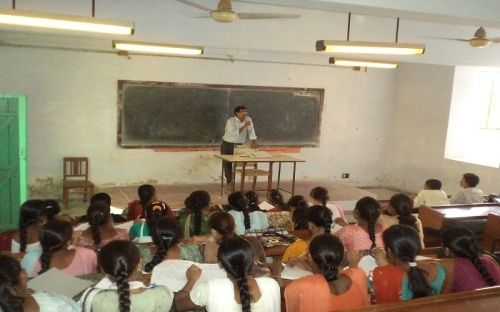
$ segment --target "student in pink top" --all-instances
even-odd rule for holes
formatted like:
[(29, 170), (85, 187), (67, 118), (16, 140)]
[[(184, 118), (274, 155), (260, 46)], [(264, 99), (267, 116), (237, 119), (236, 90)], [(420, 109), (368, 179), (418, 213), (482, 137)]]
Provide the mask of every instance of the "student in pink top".
[(471, 231), (462, 227), (454, 227), (443, 230), (441, 236), (447, 255), (452, 258), (442, 259), (447, 272), (444, 292), (450, 292), (466, 291), (493, 286), (500, 285), (500, 268), (497, 262), (490, 255), (482, 253), (476, 239)]
[(333, 222), (332, 233), (338, 232), (341, 228), (347, 224), (345, 214), (342, 207), (339, 205), (329, 201), (330, 197), (327, 189), (323, 187), (319, 186), (313, 188), (310, 192), (310, 196), (312, 200), (312, 205), (321, 205), (328, 208), (332, 211), (332, 218)]
[(36, 276), (45, 272), (51, 268), (56, 268), (66, 273), (74, 276), (92, 273), (96, 272), (97, 266), (97, 258), (95, 252), (89, 249), (81, 247), (69, 248), (69, 242), (72, 236), (73, 230), (72, 226), (69, 222), (61, 220), (54, 220), (46, 223), (42, 228), (40, 232), (40, 241), (42, 248), (41, 254), (39, 251), (28, 252), (22, 260), (22, 265), (30, 277)]
[(89, 226), (86, 230), (82, 231), (76, 240), (75, 245), (78, 246), (90, 248), (96, 251), (106, 244), (113, 240), (128, 240), (129, 238), (128, 231), (124, 229), (119, 229), (114, 227), (112, 217), (110, 213), (110, 207), (105, 201), (97, 201), (92, 203), (87, 210), (87, 215)]
[(376, 199), (369, 197), (364, 197), (357, 202), (354, 211), (354, 216), (358, 223), (354, 225), (347, 225), (334, 235), (339, 237), (347, 250), (353, 250), (358, 251), (371, 249), (375, 247), (383, 247), (382, 234), (384, 229), (383, 225), (377, 223), (380, 213), (380, 204)]

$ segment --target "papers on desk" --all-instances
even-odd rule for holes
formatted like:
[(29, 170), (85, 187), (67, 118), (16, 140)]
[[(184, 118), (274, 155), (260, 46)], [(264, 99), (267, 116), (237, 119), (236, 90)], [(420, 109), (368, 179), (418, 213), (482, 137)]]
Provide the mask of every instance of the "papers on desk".
[(209, 264), (195, 263), (191, 261), (183, 260), (166, 260), (155, 266), (152, 273), (151, 279), (151, 283), (154, 283), (158, 285), (164, 285), (174, 292), (179, 291), (187, 283), (186, 273), (187, 269), (193, 264), (201, 268), (202, 272), (201, 276), (194, 285), (195, 288), (200, 284), (206, 281), (219, 278), (227, 278), (227, 274), (225, 270), (221, 268), (218, 264)]
[(80, 293), (87, 288), (91, 286), (93, 282), (88, 280), (84, 280), (70, 275), (59, 270), (54, 268), (52, 268), (44, 273), (28, 281), (28, 287), (36, 291), (43, 291), (56, 293), (64, 295), (71, 298)]
[(281, 278), (286, 279), (293, 280), (298, 279), (305, 276), (312, 275), (313, 273), (309, 271), (295, 267), (291, 267), (287, 265), (284, 265), (284, 269), (281, 273)]
[(238, 155), (238, 156), (242, 157), (257, 158), (272, 158), (273, 156), (273, 155), (265, 151), (251, 151), (253, 152), (249, 152)]
[[(116, 224), (113, 226), (116, 228), (124, 229), (128, 231), (132, 226), (134, 222), (135, 221), (129, 221), (127, 222)], [(86, 230), (89, 226), (89, 224), (87, 223), (82, 223), (80, 224), (74, 228), (74, 231), (82, 231)]]
[(267, 202), (263, 202), (258, 205), (261, 210), (268, 211), (274, 208), (275, 208), (275, 207)]

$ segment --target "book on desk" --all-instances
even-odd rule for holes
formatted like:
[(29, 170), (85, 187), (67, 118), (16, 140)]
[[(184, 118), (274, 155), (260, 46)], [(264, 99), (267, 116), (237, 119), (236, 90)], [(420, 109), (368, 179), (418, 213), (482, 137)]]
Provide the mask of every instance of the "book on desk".
[(273, 155), (265, 151), (252, 151), (237, 155), (241, 157), (256, 158), (272, 158), (273, 156)]

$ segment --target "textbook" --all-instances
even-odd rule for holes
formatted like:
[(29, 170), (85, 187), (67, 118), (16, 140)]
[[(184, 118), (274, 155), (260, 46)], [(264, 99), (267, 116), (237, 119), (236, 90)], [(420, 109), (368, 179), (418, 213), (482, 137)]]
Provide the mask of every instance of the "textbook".
[(28, 288), (32, 289), (36, 291), (41, 291), (52, 292), (64, 295), (70, 298), (80, 293), (87, 288), (91, 286), (93, 282), (88, 280), (84, 280), (70, 275), (59, 270), (55, 268), (52, 268), (40, 275), (28, 281)]

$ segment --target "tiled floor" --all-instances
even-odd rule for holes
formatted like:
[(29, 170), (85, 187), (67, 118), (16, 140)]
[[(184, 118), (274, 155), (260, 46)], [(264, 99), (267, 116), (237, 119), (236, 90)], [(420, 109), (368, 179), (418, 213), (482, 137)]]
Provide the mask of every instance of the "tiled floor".
[[(329, 190), (330, 200), (338, 202), (343, 206), (346, 211), (352, 210), (356, 201), (365, 196), (371, 196), (383, 200), (388, 199), (396, 192), (388, 189), (377, 187), (359, 187), (327, 181), (296, 181), (295, 194), (300, 194), (307, 198), (312, 187), (321, 186), (325, 187)], [(185, 206), (183, 204), (185, 198), (193, 191), (198, 190), (207, 190), (211, 195), (212, 199), (215, 203), (224, 204), (226, 203), (227, 194), (221, 195), (220, 184), (210, 184), (155, 185), (157, 192), (158, 198), (166, 202), (174, 209), (179, 209)], [(96, 192), (107, 192), (111, 197), (113, 206), (119, 208), (125, 208), (129, 202), (137, 198), (137, 186), (124, 186), (99, 189)], [(69, 209), (65, 209), (64, 212), (73, 215), (81, 215), (85, 214), (88, 203), (84, 203), (80, 201), (81, 195), (76, 194), (70, 202)], [(284, 182), (279, 186), (287, 189), (291, 188), (291, 182)], [(265, 191), (258, 192), (261, 201), (265, 200)], [(263, 189), (266, 185), (257, 183), (257, 189)], [(290, 196), (290, 194), (283, 192), (286, 201)]]

